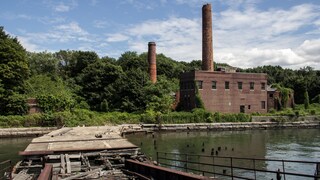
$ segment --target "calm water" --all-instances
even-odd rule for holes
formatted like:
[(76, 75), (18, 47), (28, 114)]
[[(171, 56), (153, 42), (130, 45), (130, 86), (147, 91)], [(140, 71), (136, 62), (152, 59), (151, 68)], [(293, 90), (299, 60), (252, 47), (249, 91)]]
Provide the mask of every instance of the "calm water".
[[(266, 130), (242, 131), (206, 132), (192, 132), (158, 133), (154, 135), (149, 134), (147, 135), (143, 134), (126, 136), (128, 139), (135, 144), (141, 147), (142, 152), (156, 160), (156, 151), (164, 152), (183, 153), (194, 154), (211, 155), (212, 147), (216, 151), (220, 146), (219, 156), (228, 156), (245, 157), (287, 160), (316, 161), (320, 162), (320, 129), (290, 129), (288, 130)], [(314, 174), (315, 168), (314, 166), (291, 163), (285, 165), (286, 172), (289, 171)], [(282, 169), (282, 164), (277, 162), (256, 162), (255, 166), (261, 169), (275, 170)], [(267, 179), (276, 178), (274, 174), (258, 173), (258, 179)], [(234, 165), (253, 167), (252, 161), (248, 162), (244, 161), (234, 162)], [(200, 160), (203, 162), (211, 163), (213, 161), (209, 158)], [(288, 176), (285, 179), (307, 179), (302, 177), (297, 178)], [(248, 177), (254, 177), (253, 174), (248, 173)], [(154, 141), (156, 141), (156, 150), (154, 146)], [(222, 171), (221, 167), (220, 169), (216, 169), (216, 171)], [(245, 174), (248, 172), (238, 172), (239, 173)], [(209, 167), (202, 167), (203, 169), (207, 169)], [(174, 164), (180, 166), (182, 164)], [(228, 164), (229, 162), (224, 162)]]
[(20, 157), (18, 156), (18, 152), (24, 150), (30, 142), (31, 142), (32, 138), (0, 138), (0, 162), (7, 160), (12, 160), (14, 163), (20, 160)]
[[(153, 135), (138, 134), (127, 136), (130, 141), (141, 147), (142, 152), (156, 160), (156, 151), (167, 152), (180, 153), (197, 154), (210, 155), (213, 147), (216, 151), (220, 145), (219, 156), (230, 156), (245, 157), (295, 160), (314, 161), (320, 161), (320, 129), (291, 129), (289, 130), (270, 130), (238, 131), (203, 132), (193, 132), (157, 133)], [(10, 159), (15, 162), (19, 160), (18, 152), (24, 150), (31, 141), (32, 138), (12, 138), (10, 139), (0, 139), (0, 162), (4, 160)], [(281, 163), (269, 162), (257, 162), (255, 167), (273, 170), (282, 169)], [(301, 166), (294, 164), (290, 164), (285, 167), (300, 172), (313, 174), (315, 167), (305, 166)], [(258, 174), (258, 179), (268, 179), (275, 178), (274, 174)], [(240, 166), (253, 162), (241, 162)], [(287, 177), (287, 179), (306, 179), (304, 178), (297, 178)], [(212, 162), (210, 158), (204, 161)], [(156, 141), (156, 150), (153, 142)], [(204, 147), (204, 152), (201, 151)], [(244, 174), (247, 172), (240, 172)]]

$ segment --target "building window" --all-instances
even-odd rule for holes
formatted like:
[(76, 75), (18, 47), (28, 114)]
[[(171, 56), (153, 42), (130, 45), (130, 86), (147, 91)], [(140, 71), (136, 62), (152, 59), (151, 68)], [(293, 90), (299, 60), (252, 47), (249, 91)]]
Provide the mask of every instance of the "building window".
[(199, 89), (203, 89), (203, 81), (196, 81), (197, 87)]
[(248, 105), (248, 109), (251, 109), (251, 105)]
[(273, 94), (269, 94), (269, 98), (273, 98)]
[(250, 82), (250, 90), (254, 90), (254, 82)]
[(265, 90), (265, 83), (261, 83), (261, 90)]
[(265, 109), (266, 108), (265, 105), (265, 101), (261, 101), (261, 109)]
[(225, 84), (225, 89), (229, 89), (229, 81), (226, 81)]
[(240, 105), (240, 113), (245, 113), (245, 106), (244, 105)]
[(242, 90), (242, 82), (238, 82), (238, 89), (241, 90)]
[(216, 89), (217, 88), (216, 84), (217, 86), (217, 82), (216, 81), (212, 81), (212, 89)]

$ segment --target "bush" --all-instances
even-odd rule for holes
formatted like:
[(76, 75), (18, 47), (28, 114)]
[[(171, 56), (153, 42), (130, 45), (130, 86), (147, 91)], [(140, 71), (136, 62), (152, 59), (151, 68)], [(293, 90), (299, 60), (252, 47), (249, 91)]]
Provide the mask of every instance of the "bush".
[(273, 113), (272, 114), (276, 113), (275, 109), (271, 108), (270, 110), (269, 108), (269, 113)]
[(141, 115), (141, 117), (140, 121), (144, 123), (156, 123), (156, 118), (155, 120), (156, 114), (155, 112), (151, 110), (147, 110), (144, 114)]
[(215, 112), (213, 116), (213, 120), (216, 122), (251, 122), (251, 118), (252, 119), (250, 114), (239, 113), (237, 114), (222, 114), (218, 112)]
[(56, 112), (70, 110), (72, 106), (73, 107), (75, 103), (73, 99), (66, 97), (62, 96), (46, 95), (41, 95), (37, 97), (38, 105), (40, 107), (42, 111), (46, 113), (51, 112)]
[(26, 103), (26, 98), (25, 96), (21, 94), (14, 93), (10, 95), (2, 98), (0, 98), (0, 113), (4, 115), (23, 115), (27, 114), (28, 110), (28, 107)]

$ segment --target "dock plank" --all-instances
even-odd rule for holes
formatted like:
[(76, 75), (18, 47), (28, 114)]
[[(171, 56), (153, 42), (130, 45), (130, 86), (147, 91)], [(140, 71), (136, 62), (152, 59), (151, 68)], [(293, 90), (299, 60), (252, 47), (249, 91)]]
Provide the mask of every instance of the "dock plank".
[(88, 151), (103, 150), (114, 149), (135, 148), (137, 147), (126, 139), (122, 138), (121, 135), (120, 128), (117, 126), (104, 126), (100, 127), (78, 127), (62, 129), (57, 130), (52, 132), (47, 135), (33, 139), (32, 143), (30, 143), (23, 153), (27, 155), (33, 152), (60, 152), (83, 151)]
[(67, 173), (70, 174), (71, 172), (71, 165), (70, 161), (69, 156), (68, 154), (65, 155), (66, 163), (66, 168), (67, 166), (66, 170), (67, 168)]

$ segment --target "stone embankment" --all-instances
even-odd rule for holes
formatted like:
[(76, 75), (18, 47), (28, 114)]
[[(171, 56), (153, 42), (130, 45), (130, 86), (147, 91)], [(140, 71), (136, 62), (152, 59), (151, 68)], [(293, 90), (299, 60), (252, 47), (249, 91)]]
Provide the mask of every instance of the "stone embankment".
[(200, 123), (178, 124), (153, 124), (131, 125), (125, 125), (124, 130), (125, 133), (145, 132), (158, 131), (179, 131), (200, 130), (256, 130), (260, 129), (264, 130), (269, 129), (275, 129), (298, 128), (320, 128), (320, 116), (303, 116), (299, 117), (279, 116), (252, 116), (252, 122), (244, 122), (222, 123)]
[(276, 129), (297, 128), (320, 128), (320, 122), (318, 121), (302, 121), (300, 122), (287, 122), (283, 123), (275, 122), (257, 122), (235, 123), (203, 123), (181, 124), (164, 124), (160, 125), (156, 124), (146, 124), (142, 125), (142, 128), (146, 131), (181, 131), (206, 130), (215, 130), (217, 131), (222, 130), (220, 131), (227, 130), (256, 130), (260, 129), (264, 130), (271, 129)]
[[(178, 124), (126, 124), (115, 126), (123, 134), (144, 132), (142, 133), (149, 133), (155, 131), (179, 131), (212, 130), (216, 131), (231, 130), (242, 130), (275, 129), (298, 128), (320, 128), (320, 120), (319, 116), (306, 116), (296, 119), (301, 121), (290, 121), (292, 117), (278, 116), (260, 116), (251, 118), (253, 122), (249, 122), (219, 123), (200, 123)], [(5, 137), (29, 137), (42, 135), (50, 132), (57, 129), (56, 127), (36, 127), (34, 128), (0, 128), (0, 138)]]
[(31, 137), (43, 135), (48, 133), (52, 131), (58, 129), (55, 127), (34, 127), (30, 128), (0, 128), (0, 138), (11, 137)]

